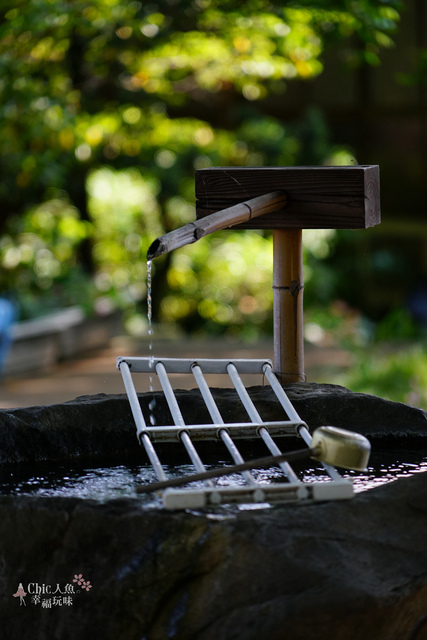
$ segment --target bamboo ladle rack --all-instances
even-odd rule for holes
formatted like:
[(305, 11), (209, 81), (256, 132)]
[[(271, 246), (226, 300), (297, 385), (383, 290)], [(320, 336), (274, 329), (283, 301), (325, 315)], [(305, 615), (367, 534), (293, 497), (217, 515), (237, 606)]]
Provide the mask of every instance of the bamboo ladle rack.
[(245, 229), (273, 229), (273, 305), (274, 327), (274, 366), (276, 375), (282, 383), (305, 381), (303, 331), (303, 290), (302, 229), (363, 229), (380, 224), (379, 166), (375, 165), (339, 167), (267, 167), (257, 168), (235, 167), (202, 169), (195, 172), (196, 204), (196, 220), (155, 240), (148, 250), (147, 257), (151, 259), (195, 241), (217, 230), (233, 227)]

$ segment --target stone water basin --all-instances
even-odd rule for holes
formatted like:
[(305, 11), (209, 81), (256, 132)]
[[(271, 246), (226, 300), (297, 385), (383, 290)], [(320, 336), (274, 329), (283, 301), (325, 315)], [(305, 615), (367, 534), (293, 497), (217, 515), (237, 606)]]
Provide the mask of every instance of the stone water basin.
[[(24, 490), (0, 496), (0, 623), (3, 639), (29, 638), (93, 638), (93, 631), (105, 640), (159, 640), (172, 637), (178, 640), (295, 639), (402, 640), (427, 611), (427, 476), (424, 472), (427, 429), (426, 412), (416, 408), (349, 391), (341, 387), (305, 383), (286, 386), (286, 390), (299, 415), (312, 428), (329, 424), (365, 433), (375, 450), (386, 449), (404, 474), (416, 469), (414, 474), (357, 494), (351, 501), (276, 506), (269, 509), (184, 512), (168, 512), (128, 493), (130, 476), (135, 484), (144, 472), (140, 449), (136, 450), (134, 428), (126, 396), (92, 396), (59, 405), (0, 411), (0, 450), (3, 484), (7, 473), (19, 474), (26, 467), (27, 478), (21, 477), (15, 487), (24, 489), (26, 483), (47, 481), (50, 472), (61, 470), (72, 480), (72, 468), (80, 474), (80, 495), (38, 495)], [(265, 388), (249, 390), (264, 419), (276, 419), (277, 408)], [(236, 403), (226, 390), (217, 390), (221, 413), (232, 421)], [(114, 469), (111, 489), (121, 495), (100, 496), (99, 485), (106, 484), (106, 467)], [(53, 600), (48, 591), (73, 589), (65, 605)], [(181, 392), (182, 406), (190, 413), (193, 402), (191, 392)], [(90, 590), (79, 589), (72, 581), (81, 574), (90, 584)], [(400, 456), (404, 448), (421, 453), (418, 461)], [(25, 606), (15, 594), (20, 583), (26, 592)], [(32, 485), (35, 490), (56, 491), (53, 480), (48, 488)], [(32, 600), (37, 585), (40, 592), (38, 603)], [(142, 393), (142, 406), (151, 400)]]

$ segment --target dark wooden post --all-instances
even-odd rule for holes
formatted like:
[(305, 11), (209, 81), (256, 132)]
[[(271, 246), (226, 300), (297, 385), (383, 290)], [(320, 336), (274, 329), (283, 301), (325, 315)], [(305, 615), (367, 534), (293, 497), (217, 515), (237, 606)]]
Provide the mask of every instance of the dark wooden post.
[(337, 229), (363, 229), (380, 223), (379, 167), (375, 165), (364, 166), (334, 167), (277, 167), (247, 168), (243, 167), (211, 168), (196, 171), (197, 220), (201, 219), (216, 212), (271, 192), (280, 191), (287, 195), (287, 199), (272, 210), (256, 218), (250, 217), (242, 223), (236, 224), (236, 228), (273, 229), (274, 347), (274, 363), (276, 374), (283, 383), (304, 380), (303, 324), (302, 229), (330, 228)]

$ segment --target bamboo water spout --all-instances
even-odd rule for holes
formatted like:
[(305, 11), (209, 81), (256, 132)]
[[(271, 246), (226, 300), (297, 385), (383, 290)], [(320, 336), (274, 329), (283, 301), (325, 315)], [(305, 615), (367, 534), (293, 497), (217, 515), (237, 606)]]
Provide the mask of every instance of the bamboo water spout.
[(149, 248), (146, 258), (151, 259), (198, 240), (217, 230), (233, 227), (248, 229), (273, 229), (274, 366), (276, 375), (282, 383), (304, 381), (303, 319), (302, 229), (363, 229), (380, 223), (379, 169), (377, 165), (339, 167), (267, 167), (257, 168), (235, 167), (214, 167), (196, 171), (197, 220), (156, 239)]
[(246, 201), (216, 212), (164, 235), (155, 240), (150, 246), (147, 253), (147, 259), (153, 259), (176, 249), (192, 243), (216, 231), (244, 223), (261, 215), (272, 212), (285, 206), (287, 201), (287, 194), (278, 190), (270, 193), (250, 199)]

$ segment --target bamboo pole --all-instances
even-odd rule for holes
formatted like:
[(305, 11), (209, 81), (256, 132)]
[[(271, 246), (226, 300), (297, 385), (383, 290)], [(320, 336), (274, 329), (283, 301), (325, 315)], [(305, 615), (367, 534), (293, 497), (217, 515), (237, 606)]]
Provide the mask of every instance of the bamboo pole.
[(149, 260), (196, 241), (210, 233), (246, 222), (251, 219), (279, 209), (286, 205), (287, 197), (283, 191), (275, 191), (246, 201), (207, 216), (164, 235), (155, 240), (148, 249), (147, 256)]
[(303, 312), (302, 233), (301, 229), (273, 230), (273, 302), (274, 332), (274, 367), (276, 375), (282, 383), (304, 381)]

